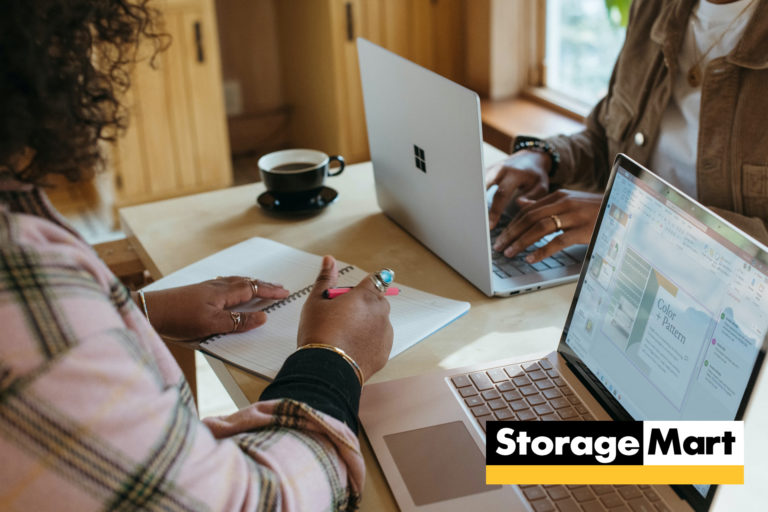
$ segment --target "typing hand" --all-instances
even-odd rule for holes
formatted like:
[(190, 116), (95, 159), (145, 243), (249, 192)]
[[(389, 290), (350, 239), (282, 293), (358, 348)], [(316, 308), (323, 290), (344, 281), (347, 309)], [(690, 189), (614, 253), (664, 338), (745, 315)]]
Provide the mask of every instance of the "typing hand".
[(297, 343), (299, 347), (312, 343), (317, 343), (331, 345), (341, 349), (357, 363), (366, 379), (382, 368), (388, 359), (393, 344), (393, 330), (389, 320), (390, 305), (383, 292), (377, 290), (369, 276), (365, 278), (349, 292), (330, 300), (323, 298), (323, 291), (336, 286), (338, 275), (336, 261), (330, 256), (324, 256), (323, 265), (314, 287), (303, 308), (299, 326)]
[(493, 249), (509, 257), (513, 257), (548, 234), (561, 230), (564, 232), (547, 243), (527, 256), (525, 261), (532, 263), (540, 261), (571, 245), (589, 243), (603, 198), (603, 194), (560, 189), (536, 201), (523, 198), (518, 201), (522, 208), (496, 240)]
[(534, 199), (542, 197), (547, 193), (549, 185), (548, 169), (551, 165), (551, 158), (546, 153), (523, 150), (515, 153), (502, 162), (490, 167), (487, 172), (486, 189), (496, 184), (497, 186), (489, 212), (489, 226), (491, 230), (495, 227), (510, 201), (517, 195), (519, 204), (526, 199)]
[[(279, 285), (240, 276), (229, 276), (181, 287), (144, 293), (150, 322), (159, 334), (170, 338), (192, 340), (220, 333), (241, 332), (253, 329), (265, 323), (267, 319), (266, 314), (262, 312), (239, 313), (239, 320), (228, 310), (255, 298), (280, 299), (289, 296), (289, 291)], [(139, 308), (144, 310), (139, 298)]]

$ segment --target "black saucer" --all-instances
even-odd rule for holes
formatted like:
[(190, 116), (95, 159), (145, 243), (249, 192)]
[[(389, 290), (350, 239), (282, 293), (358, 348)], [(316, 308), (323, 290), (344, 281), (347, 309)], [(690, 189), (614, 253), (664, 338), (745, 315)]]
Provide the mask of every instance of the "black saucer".
[(323, 186), (317, 195), (308, 199), (299, 201), (287, 201), (277, 199), (270, 191), (266, 191), (258, 196), (257, 203), (263, 208), (268, 211), (278, 213), (301, 213), (321, 210), (336, 200), (338, 196), (338, 192), (330, 187)]

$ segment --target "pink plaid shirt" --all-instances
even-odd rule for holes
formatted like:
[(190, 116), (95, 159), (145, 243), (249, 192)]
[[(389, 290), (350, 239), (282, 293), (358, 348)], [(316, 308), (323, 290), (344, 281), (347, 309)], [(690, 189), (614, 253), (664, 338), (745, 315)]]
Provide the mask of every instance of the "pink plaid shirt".
[(199, 420), (185, 379), (164, 344), (131, 300), (128, 292), (81, 238), (66, 226), (38, 189), (0, 191), (0, 470), (0, 510), (160, 510), (164, 511), (356, 509), (365, 474), (357, 437), (345, 424), (304, 404), (289, 399), (256, 403), (230, 416)]

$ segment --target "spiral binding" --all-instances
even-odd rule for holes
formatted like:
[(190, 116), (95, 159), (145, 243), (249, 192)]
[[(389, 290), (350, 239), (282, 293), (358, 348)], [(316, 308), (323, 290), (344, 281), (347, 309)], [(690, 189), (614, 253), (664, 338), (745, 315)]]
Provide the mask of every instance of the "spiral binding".
[[(314, 286), (314, 283), (304, 288), (293, 293), (287, 297), (268, 306), (259, 310), (268, 314), (284, 306), (296, 301), (302, 297), (310, 293)], [(339, 275), (343, 275), (352, 270), (354, 267), (350, 265), (337, 271)]]
[[(302, 297), (309, 294), (314, 287), (314, 283), (293, 293), (289, 296), (259, 310), (268, 314), (273, 312), (288, 304), (296, 301)], [(349, 265), (337, 271), (339, 275), (343, 275), (353, 270), (355, 266)], [(226, 333), (212, 336), (203, 341), (202, 343), (208, 343), (219, 339), (226, 335)]]

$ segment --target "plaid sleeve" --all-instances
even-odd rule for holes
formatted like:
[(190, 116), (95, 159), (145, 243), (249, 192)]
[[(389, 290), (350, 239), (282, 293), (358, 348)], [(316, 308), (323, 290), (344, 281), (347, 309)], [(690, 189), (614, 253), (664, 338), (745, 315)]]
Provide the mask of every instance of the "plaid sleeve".
[(268, 510), (355, 509), (365, 472), (357, 438), (344, 424), (299, 402), (283, 400), (256, 403), (228, 417), (198, 420), (187, 384), (165, 346), (133, 304), (127, 292), (80, 239), (46, 220), (0, 211), (0, 461), (0, 510), (90, 509), (188, 511), (213, 510)]

